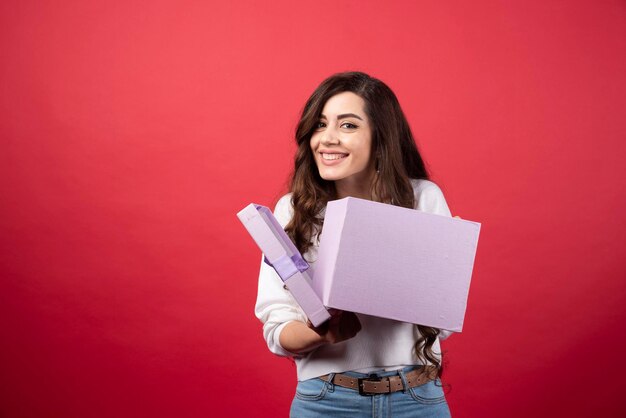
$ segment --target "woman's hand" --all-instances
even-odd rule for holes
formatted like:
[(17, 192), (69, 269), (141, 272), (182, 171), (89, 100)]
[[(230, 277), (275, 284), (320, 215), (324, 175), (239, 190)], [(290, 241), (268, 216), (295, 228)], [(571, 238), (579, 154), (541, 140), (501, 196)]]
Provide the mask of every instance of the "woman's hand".
[(279, 341), (282, 348), (292, 353), (301, 354), (308, 352), (320, 346), (328, 344), (332, 344), (347, 340), (354, 337), (361, 329), (361, 324), (357, 317), (354, 313), (335, 310), (330, 310), (331, 318), (323, 324), (316, 328), (309, 322), (293, 321), (287, 323), (280, 334)]
[(330, 319), (318, 327), (313, 327), (309, 320), (307, 325), (319, 335), (322, 339), (328, 343), (333, 344), (353, 338), (361, 329), (361, 325), (357, 316), (352, 312), (331, 309), (328, 313), (332, 314)]

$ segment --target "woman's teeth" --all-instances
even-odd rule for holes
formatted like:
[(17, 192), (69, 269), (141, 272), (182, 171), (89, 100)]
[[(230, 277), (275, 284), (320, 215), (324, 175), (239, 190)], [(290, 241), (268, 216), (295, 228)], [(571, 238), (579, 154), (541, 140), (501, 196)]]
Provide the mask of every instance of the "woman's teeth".
[(322, 153), (322, 158), (326, 160), (335, 160), (347, 157), (348, 154), (332, 154)]

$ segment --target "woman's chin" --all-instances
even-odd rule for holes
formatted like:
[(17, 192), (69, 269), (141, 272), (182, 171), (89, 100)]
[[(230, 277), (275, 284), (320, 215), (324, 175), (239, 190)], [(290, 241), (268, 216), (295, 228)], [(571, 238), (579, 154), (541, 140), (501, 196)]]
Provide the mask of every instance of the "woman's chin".
[(340, 178), (344, 178), (340, 175), (334, 174), (335, 173), (320, 172), (320, 176), (323, 180), (328, 181), (336, 181), (342, 179)]

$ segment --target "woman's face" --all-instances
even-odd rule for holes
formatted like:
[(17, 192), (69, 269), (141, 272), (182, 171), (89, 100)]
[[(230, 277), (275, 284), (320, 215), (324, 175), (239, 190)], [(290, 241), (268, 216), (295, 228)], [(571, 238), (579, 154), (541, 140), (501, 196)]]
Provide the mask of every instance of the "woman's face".
[(372, 127), (364, 111), (365, 103), (361, 97), (351, 92), (343, 92), (331, 97), (325, 104), (316, 129), (311, 137), (310, 144), (320, 175), (324, 180), (337, 182), (344, 186), (362, 188), (368, 186), (374, 172), (374, 165), (371, 157), (372, 139)]

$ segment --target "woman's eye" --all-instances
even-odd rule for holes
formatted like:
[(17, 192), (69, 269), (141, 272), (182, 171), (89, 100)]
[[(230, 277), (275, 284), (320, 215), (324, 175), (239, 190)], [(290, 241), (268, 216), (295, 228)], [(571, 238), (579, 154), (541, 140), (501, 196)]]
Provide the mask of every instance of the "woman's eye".
[(316, 123), (315, 128), (317, 130), (322, 129), (327, 126), (326, 125), (324, 122), (320, 121)]
[(357, 126), (351, 123), (347, 122), (346, 122), (342, 124), (341, 127), (349, 129), (353, 129), (357, 128)]

